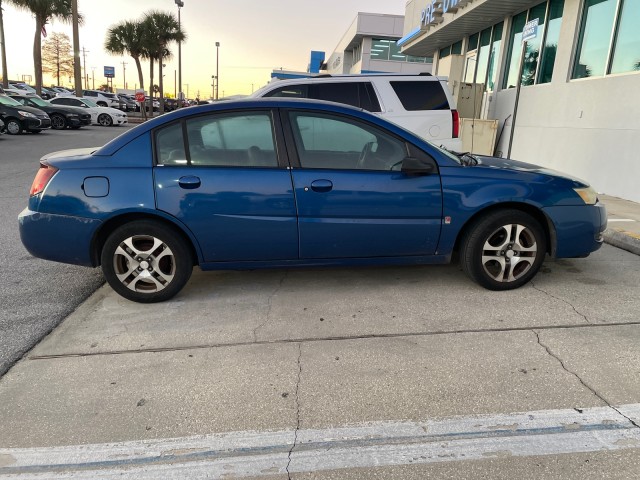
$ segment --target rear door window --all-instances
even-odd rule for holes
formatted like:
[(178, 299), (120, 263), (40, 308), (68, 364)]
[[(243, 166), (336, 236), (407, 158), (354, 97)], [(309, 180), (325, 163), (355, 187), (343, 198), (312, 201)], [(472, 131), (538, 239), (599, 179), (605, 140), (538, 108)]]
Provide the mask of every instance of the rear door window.
[(445, 110), (450, 108), (446, 95), (439, 81), (391, 81), (390, 83), (406, 111), (434, 110)]
[(373, 112), (379, 112), (380, 108), (374, 90), (369, 82), (341, 82), (339, 83), (317, 83), (309, 86), (309, 97), (314, 99), (323, 100), (346, 104), (367, 110)]

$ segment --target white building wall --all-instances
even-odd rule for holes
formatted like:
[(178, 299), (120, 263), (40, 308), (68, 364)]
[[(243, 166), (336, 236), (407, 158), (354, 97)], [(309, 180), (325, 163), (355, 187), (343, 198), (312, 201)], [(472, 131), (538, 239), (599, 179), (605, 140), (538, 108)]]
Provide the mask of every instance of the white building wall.
[[(522, 87), (518, 109), (511, 158), (538, 164), (568, 173), (588, 181), (601, 193), (640, 202), (640, 114), (639, 100), (640, 72), (636, 72), (575, 80), (569, 80), (574, 54), (574, 46), (579, 30), (580, 0), (566, 0), (552, 83)], [(494, 92), (489, 108), (489, 118), (500, 119), (500, 129), (514, 109), (516, 89)], [(497, 148), (503, 157), (507, 154), (511, 123), (508, 119)]]

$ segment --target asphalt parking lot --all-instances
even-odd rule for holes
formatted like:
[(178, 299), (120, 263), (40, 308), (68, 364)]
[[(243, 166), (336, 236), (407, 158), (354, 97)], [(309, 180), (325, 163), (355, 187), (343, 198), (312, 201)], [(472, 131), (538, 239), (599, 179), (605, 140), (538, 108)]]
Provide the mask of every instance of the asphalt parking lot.
[(510, 292), (489, 292), (468, 281), (457, 265), (397, 268), (323, 269), (195, 273), (185, 290), (168, 303), (149, 305), (134, 304), (116, 295), (107, 285), (101, 288), (0, 380), (0, 459), (3, 473), (24, 478), (46, 473), (49, 478), (91, 477), (157, 478), (161, 476), (209, 478), (636, 478), (640, 462), (640, 325), (637, 310), (640, 287), (640, 257), (607, 245), (587, 259), (547, 261), (532, 284)]

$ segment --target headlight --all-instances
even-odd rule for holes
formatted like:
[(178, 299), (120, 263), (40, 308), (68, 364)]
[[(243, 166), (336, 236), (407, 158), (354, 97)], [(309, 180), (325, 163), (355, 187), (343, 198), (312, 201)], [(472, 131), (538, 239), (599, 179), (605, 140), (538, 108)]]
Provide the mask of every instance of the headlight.
[(597, 196), (597, 192), (590, 186), (589, 187), (579, 188), (575, 188), (573, 189), (582, 199), (586, 204), (590, 205), (594, 205), (598, 200)]
[(19, 114), (24, 117), (31, 118), (37, 118), (37, 116), (29, 112), (22, 111), (18, 111)]

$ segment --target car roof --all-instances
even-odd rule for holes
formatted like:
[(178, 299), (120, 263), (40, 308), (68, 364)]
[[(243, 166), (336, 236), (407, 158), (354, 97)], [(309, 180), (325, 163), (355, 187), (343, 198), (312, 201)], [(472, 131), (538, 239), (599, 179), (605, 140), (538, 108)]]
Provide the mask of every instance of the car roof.
[(200, 114), (217, 112), (273, 108), (288, 108), (292, 109), (299, 108), (324, 112), (350, 115), (380, 126), (406, 137), (410, 136), (417, 142), (423, 141), (416, 135), (365, 110), (344, 104), (319, 100), (290, 98), (268, 97), (266, 98), (246, 98), (234, 100), (223, 100), (208, 104), (179, 109), (147, 121), (128, 131), (111, 141), (94, 153), (96, 155), (111, 155), (136, 138), (147, 133), (155, 128), (171, 123), (171, 121)]

